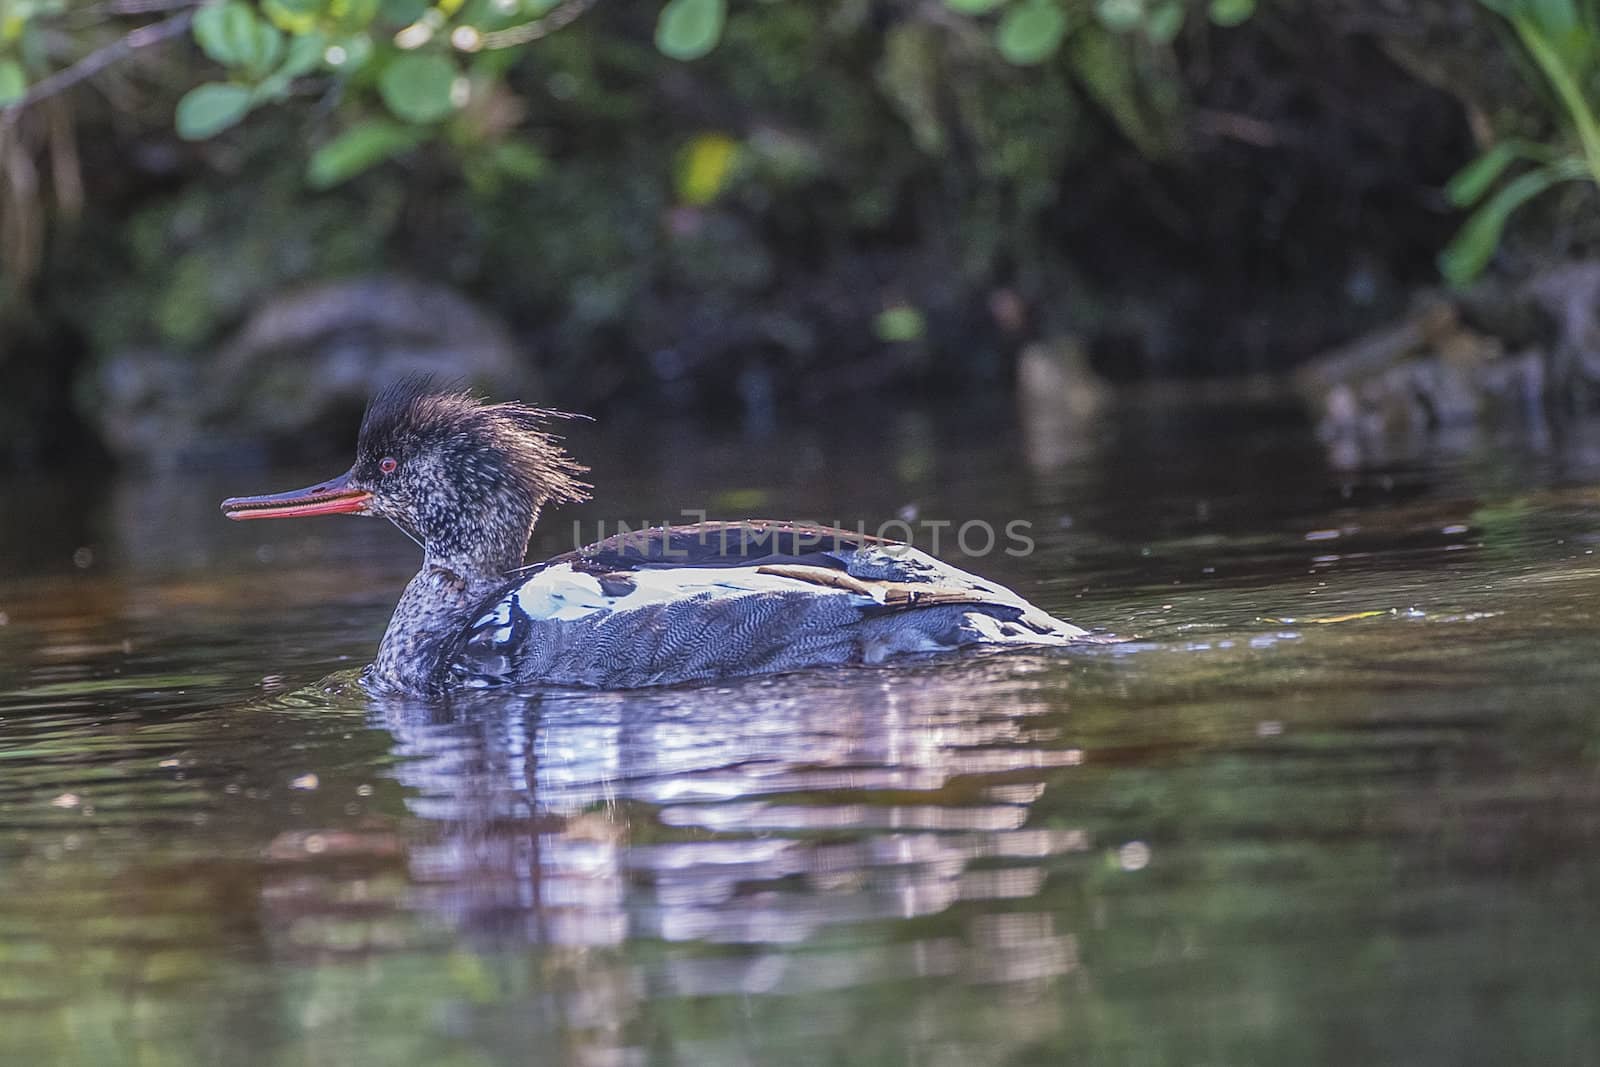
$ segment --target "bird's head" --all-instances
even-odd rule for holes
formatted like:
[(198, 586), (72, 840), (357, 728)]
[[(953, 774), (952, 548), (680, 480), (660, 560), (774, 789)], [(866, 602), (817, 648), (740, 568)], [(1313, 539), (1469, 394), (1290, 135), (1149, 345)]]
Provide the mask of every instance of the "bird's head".
[(586, 500), (589, 486), (580, 478), (587, 470), (572, 459), (547, 427), (549, 420), (571, 416), (518, 403), (484, 403), (467, 392), (437, 389), (426, 379), (407, 379), (380, 392), (370, 403), (359, 430), (354, 466), (341, 476), (306, 488), (263, 496), (229, 498), (221, 504), (226, 517), (239, 520), (347, 513), (386, 517), (423, 545), (428, 561), (464, 573), (499, 574), (521, 563), (535, 522), (545, 504)]

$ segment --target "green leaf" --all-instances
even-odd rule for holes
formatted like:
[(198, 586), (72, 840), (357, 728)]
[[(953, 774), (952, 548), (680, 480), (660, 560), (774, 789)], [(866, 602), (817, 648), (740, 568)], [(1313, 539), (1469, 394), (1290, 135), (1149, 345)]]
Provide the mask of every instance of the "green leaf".
[(1506, 185), (1472, 215), (1438, 258), (1439, 269), (1446, 279), (1454, 285), (1462, 285), (1476, 278), (1490, 260), (1499, 244), (1504, 227), (1511, 214), (1519, 207), (1568, 175), (1557, 165), (1549, 165), (1522, 175)]
[(1095, 7), (1096, 16), (1102, 25), (1115, 32), (1128, 32), (1140, 26), (1145, 16), (1145, 6), (1143, 0), (1097, 0)]
[(898, 305), (885, 309), (876, 316), (874, 322), (874, 334), (881, 341), (887, 343), (919, 341), (926, 333), (926, 321), (920, 310), (910, 305)]
[(688, 205), (703, 206), (713, 202), (723, 189), (733, 171), (739, 148), (738, 143), (724, 133), (704, 133), (695, 137), (686, 147), (679, 160), (675, 183), (679, 199)]
[(1066, 17), (1056, 0), (1023, 0), (1018, 4), (1008, 9), (996, 30), (996, 44), (1003, 57), (1015, 65), (1030, 65), (1043, 62), (1055, 54), (1064, 38), (1067, 26)]
[(238, 123), (250, 109), (252, 102), (251, 90), (243, 86), (221, 83), (205, 83), (189, 91), (178, 103), (175, 116), (176, 130), (185, 140), (204, 140)]
[(325, 43), (322, 33), (314, 32), (293, 39), (283, 64), (257, 87), (255, 95), (258, 100), (280, 98), (286, 96), (293, 80), (315, 69), (322, 61)]
[(709, 53), (720, 40), (726, 13), (726, 0), (669, 0), (659, 16), (655, 38), (658, 51), (671, 58), (686, 61), (697, 59)]
[(256, 34), (251, 55), (246, 68), (258, 76), (265, 74), (274, 68), (282, 57), (284, 52), (284, 42), (282, 33), (267, 23), (258, 20), (256, 24)]
[(1526, 155), (1526, 146), (1522, 141), (1506, 140), (1495, 145), (1459, 171), (1450, 179), (1444, 188), (1445, 195), (1452, 205), (1459, 207), (1468, 207), (1480, 199), (1513, 161)]
[(405, 121), (424, 124), (441, 120), (453, 112), (452, 88), (457, 76), (456, 68), (449, 58), (440, 54), (405, 53), (394, 58), (385, 67), (378, 82), (380, 94), (392, 113)]
[[(378, 16), (380, 8), (380, 0), (339, 0), (329, 8), (334, 17), (335, 28), (345, 32), (356, 32), (368, 29)], [(396, 21), (401, 25), (409, 24), (422, 16), (426, 9), (426, 3), (409, 19)]]
[(1171, 115), (1162, 113), (1142, 91), (1136, 69), (1130, 59), (1128, 42), (1096, 26), (1087, 26), (1074, 35), (1069, 48), (1073, 72), (1093, 99), (1112, 119), (1120, 130), (1145, 156), (1154, 159), (1167, 155), (1171, 148)]
[(462, 171), (474, 195), (483, 199), (498, 195), (508, 181), (524, 184), (530, 184), (542, 178), (549, 167), (544, 156), (533, 147), (523, 142), (509, 141), (485, 147), (485, 150), (469, 154), (461, 161)]
[(494, 146), (491, 155), (493, 165), (500, 174), (513, 180), (525, 183), (532, 183), (542, 178), (548, 170), (548, 161), (544, 155), (530, 145), (523, 142), (507, 141)]
[(322, 0), (262, 0), (261, 8), (264, 15), (279, 29), (292, 34), (307, 34), (315, 28), (324, 5)]
[[(1520, 14), (1510, 19), (1520, 39), (1562, 102), (1579, 136), (1592, 180), (1600, 185), (1600, 119), (1596, 115), (1583, 82), (1583, 64), (1574, 65), (1555, 42), (1543, 35), (1532, 21)], [(1569, 39), (1583, 37), (1574, 33)]]
[(401, 26), (408, 25), (420, 19), (429, 6), (427, 0), (381, 0), (381, 12), (385, 22)]
[(1159, 4), (1151, 10), (1144, 24), (1145, 35), (1153, 44), (1164, 45), (1171, 44), (1178, 36), (1185, 22), (1186, 12), (1182, 0), (1167, 0), (1167, 2)]
[(320, 148), (312, 155), (307, 172), (307, 181), (315, 188), (326, 189), (345, 181), (358, 174), (419, 144), (425, 136), (425, 131), (387, 120), (372, 120), (353, 127)]
[(373, 56), (374, 48), (370, 37), (365, 34), (355, 34), (350, 36), (333, 40), (324, 52), (324, 60), (341, 74), (348, 75), (363, 68)]
[(1217, 26), (1226, 28), (1240, 25), (1251, 17), (1255, 8), (1255, 0), (1211, 0), (1209, 11), (1210, 21)]
[(0, 60), (0, 107), (22, 98), (26, 93), (28, 88), (26, 75), (20, 63), (12, 59)]
[(995, 10), (1003, 4), (1006, 0), (944, 0), (946, 6), (950, 9), (959, 13), (969, 15), (982, 15)]
[(197, 42), (208, 57), (225, 66), (243, 68), (262, 74), (275, 65), (282, 51), (283, 44), (281, 35), (274, 27), (257, 18), (250, 6), (236, 0), (203, 7), (194, 18), (193, 33)]
[(1546, 35), (1553, 38), (1560, 38), (1574, 30), (1578, 24), (1578, 13), (1573, 0), (1526, 0), (1525, 7), (1533, 22)]
[(309, 73), (321, 64), (326, 45), (325, 37), (319, 32), (311, 32), (295, 38), (289, 47), (287, 55), (278, 73), (289, 80)]
[(907, 18), (888, 28), (882, 39), (882, 55), (875, 74), (878, 85), (911, 129), (917, 147), (929, 155), (941, 155), (946, 149), (946, 115), (943, 109), (947, 88), (942, 70), (946, 47), (943, 34), (931, 23)]
[(231, 2), (204, 6), (194, 16), (192, 27), (193, 36), (204, 53), (214, 61), (225, 66), (233, 66), (242, 62), (238, 52), (238, 42), (249, 36), (248, 22), (253, 19), (253, 14), (242, 3)]

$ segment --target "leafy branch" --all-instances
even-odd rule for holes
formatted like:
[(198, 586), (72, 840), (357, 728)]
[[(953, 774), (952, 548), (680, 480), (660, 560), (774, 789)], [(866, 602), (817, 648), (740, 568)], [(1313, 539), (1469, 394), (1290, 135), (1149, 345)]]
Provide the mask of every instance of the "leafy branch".
[(67, 67), (45, 77), (27, 88), (20, 64), (13, 60), (0, 60), (0, 108), (9, 118), (24, 109), (90, 78), (126, 58), (134, 52), (184, 34), (189, 28), (194, 15), (193, 10), (186, 10), (165, 20), (137, 28), (110, 44), (100, 48)]
[[(1559, 102), (1576, 138), (1577, 147), (1540, 145), (1521, 140), (1504, 140), (1493, 146), (1453, 177), (1444, 190), (1452, 205), (1475, 209), (1439, 258), (1440, 271), (1452, 284), (1466, 284), (1482, 273), (1498, 247), (1509, 219), (1517, 209), (1559, 183), (1584, 180), (1600, 188), (1600, 122), (1584, 89), (1600, 68), (1600, 26), (1589, 3), (1580, 12), (1577, 0), (1479, 0), (1483, 5), (1506, 19)], [(1499, 184), (1514, 167), (1521, 172)]]
[[(174, 130), (187, 141), (207, 141), (241, 124), (256, 110), (311, 90), (338, 102), (343, 128), (312, 153), (306, 174), (313, 187), (327, 188), (436, 138), (450, 142), (471, 180), (530, 180), (544, 171), (543, 159), (533, 148), (511, 137), (492, 102), (509, 98), (503, 77), (513, 57), (502, 54), (555, 33), (595, 7), (599, 0), (110, 0), (74, 9), (63, 0), (15, 0), (0, 27), (0, 105), (8, 122), (31, 104), (86, 80), (137, 50), (190, 33), (201, 53), (216, 65), (213, 76), (187, 90), (175, 106)], [(1257, 0), (921, 0), (970, 39), (987, 40), (999, 59), (1021, 68), (1042, 64), (1062, 54), (1088, 92), (1134, 143), (1151, 155), (1162, 154), (1166, 141), (1158, 105), (1143, 99), (1120, 37), (1159, 48), (1171, 45), (1196, 9), (1219, 27), (1235, 26), (1253, 15)], [(684, 63), (702, 59), (719, 46), (729, 17), (731, 0), (665, 0), (658, 10), (653, 41), (661, 54)], [(46, 28), (53, 18), (68, 32), (48, 40), (77, 39), (100, 23), (85, 20), (147, 15), (183, 7), (177, 14), (135, 29), (59, 71), (42, 73)]]

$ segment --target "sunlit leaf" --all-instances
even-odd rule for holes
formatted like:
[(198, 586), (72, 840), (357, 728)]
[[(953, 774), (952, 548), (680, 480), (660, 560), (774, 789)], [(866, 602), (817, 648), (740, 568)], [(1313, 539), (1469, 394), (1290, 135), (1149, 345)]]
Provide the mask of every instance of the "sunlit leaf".
[(1139, 27), (1144, 20), (1145, 14), (1144, 0), (1097, 0), (1095, 7), (1096, 16), (1102, 25), (1115, 32), (1127, 32)]
[(11, 59), (0, 60), (0, 105), (5, 105), (23, 97), (27, 91), (27, 78), (21, 64)]
[(238, 0), (230, 0), (226, 3), (202, 7), (194, 18), (193, 33), (197, 42), (208, 57), (225, 66), (245, 68), (263, 74), (275, 64), (282, 53), (283, 43), (279, 31), (257, 17), (251, 8)]
[(966, 15), (981, 15), (996, 10), (1007, 0), (944, 0), (946, 6), (952, 10)]
[(332, 187), (400, 153), (415, 147), (425, 137), (425, 132), (415, 127), (384, 120), (373, 120), (353, 127), (320, 148), (313, 154), (307, 172), (307, 181), (314, 187), (321, 189)]
[(1233, 27), (1241, 24), (1250, 18), (1255, 9), (1255, 0), (1211, 0), (1209, 8), (1209, 18), (1212, 23), (1221, 27)]
[(1029, 65), (1043, 62), (1056, 53), (1066, 32), (1067, 22), (1065, 14), (1055, 0), (1024, 0), (1008, 9), (996, 31), (996, 43), (1000, 52), (1009, 62), (1019, 65)]
[(697, 135), (690, 143), (682, 155), (677, 178), (677, 194), (683, 203), (696, 206), (708, 204), (720, 193), (732, 168), (738, 149), (737, 142), (721, 132)]
[(195, 15), (192, 26), (193, 36), (204, 53), (213, 60), (225, 66), (242, 64), (240, 48), (245, 47), (250, 36), (250, 24), (255, 17), (246, 5), (238, 1), (204, 6)]
[(879, 340), (887, 343), (916, 341), (926, 335), (926, 322), (920, 310), (908, 305), (898, 305), (881, 311), (874, 321), (874, 333)]
[(323, 5), (320, 0), (262, 0), (262, 13), (278, 28), (293, 34), (305, 34), (311, 32), (315, 27)]
[(431, 123), (444, 118), (453, 111), (452, 88), (457, 75), (456, 68), (449, 58), (440, 54), (407, 53), (396, 57), (387, 64), (379, 78), (379, 92), (392, 113), (403, 120), (419, 123)]
[(688, 61), (699, 58), (709, 53), (720, 40), (726, 13), (726, 0), (669, 0), (658, 20), (655, 39), (659, 52), (671, 58)]
[(180, 100), (176, 108), (175, 123), (178, 134), (186, 140), (203, 140), (236, 124), (250, 109), (252, 102), (251, 90), (243, 86), (220, 83), (205, 83), (191, 90)]
[[(378, 16), (381, 5), (380, 0), (329, 0), (328, 10), (333, 19), (335, 28), (347, 32), (355, 32), (367, 29)], [(421, 17), (426, 8), (425, 3), (410, 18), (394, 20), (399, 24), (408, 24)]]

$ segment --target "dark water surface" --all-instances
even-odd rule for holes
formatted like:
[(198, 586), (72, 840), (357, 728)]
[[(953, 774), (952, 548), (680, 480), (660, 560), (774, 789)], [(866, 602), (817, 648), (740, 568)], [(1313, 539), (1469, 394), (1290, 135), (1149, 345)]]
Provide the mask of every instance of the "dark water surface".
[(1185, 415), (1145, 405), (1082, 431), (979, 429), (956, 417), (902, 417), (844, 435), (809, 433), (750, 444), (617, 427), (584, 430), (601, 501), (554, 517), (535, 539), (539, 555), (571, 547), (573, 523), (678, 519), (678, 509), (878, 522), (940, 520), (1027, 521), (1036, 550), (967, 561), (1060, 614), (1139, 639), (1079, 654), (990, 656), (632, 693), (491, 694), (439, 705), (369, 698), (341, 681), (367, 660), (417, 552), (380, 523), (346, 518), (234, 525), (216, 515), (220, 496), (286, 487), (342, 469), (0, 484), (0, 1062), (20, 1064), (1461, 1064), (1600, 1063), (1600, 560), (1600, 453), (1584, 442), (1484, 443), (1354, 473), (1337, 471), (1292, 416), (1238, 405)]

